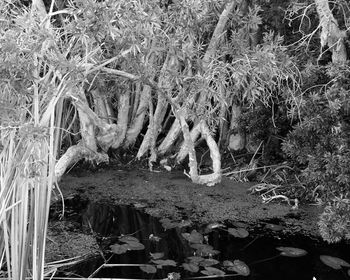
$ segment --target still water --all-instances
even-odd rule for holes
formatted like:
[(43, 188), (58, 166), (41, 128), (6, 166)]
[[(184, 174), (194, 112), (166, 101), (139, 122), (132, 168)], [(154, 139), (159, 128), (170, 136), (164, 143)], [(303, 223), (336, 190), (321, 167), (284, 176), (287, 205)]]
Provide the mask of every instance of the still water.
[[(70, 272), (84, 277), (107, 278), (148, 279), (163, 279), (169, 276), (179, 276), (183, 279), (193, 278), (198, 279), (208, 279), (208, 276), (199, 273), (206, 268), (199, 266), (199, 272), (194, 273), (183, 269), (183, 262), (189, 263), (188, 257), (199, 256), (192, 243), (185, 239), (183, 235), (194, 230), (204, 237), (203, 243), (210, 246), (218, 254), (208, 254), (202, 257), (211, 262), (216, 260), (220, 263), (210, 266), (226, 272), (224, 278), (217, 276), (210, 276), (215, 279), (288, 280), (331, 280), (350, 279), (347, 268), (334, 269), (324, 264), (320, 259), (320, 255), (329, 255), (350, 262), (350, 245), (345, 243), (333, 245), (317, 240), (301, 236), (273, 236), (263, 230), (247, 228), (249, 235), (244, 238), (238, 238), (228, 234), (227, 227), (196, 227), (183, 224), (179, 227), (175, 226), (148, 215), (143, 211), (127, 206), (115, 206), (105, 203), (89, 203), (82, 212), (81, 223), (82, 227), (91, 229), (95, 232), (105, 259), (100, 256), (89, 259), (70, 269)], [(144, 249), (138, 250), (129, 250), (121, 254), (115, 254), (111, 252), (110, 244), (124, 244), (117, 238), (126, 235), (131, 236), (143, 244)], [(152, 262), (152, 254), (163, 253), (165, 255), (159, 259), (176, 262), (176, 266), (160, 265), (155, 273), (147, 273), (141, 270), (139, 264), (149, 264), (154, 267), (157, 263)], [(249, 269), (249, 275), (245, 276), (228, 271), (222, 262), (238, 260), (244, 263)], [(293, 247), (307, 250), (307, 255), (296, 257), (281, 256), (281, 252), (275, 249), (279, 247)], [(103, 263), (109, 264), (101, 269)]]

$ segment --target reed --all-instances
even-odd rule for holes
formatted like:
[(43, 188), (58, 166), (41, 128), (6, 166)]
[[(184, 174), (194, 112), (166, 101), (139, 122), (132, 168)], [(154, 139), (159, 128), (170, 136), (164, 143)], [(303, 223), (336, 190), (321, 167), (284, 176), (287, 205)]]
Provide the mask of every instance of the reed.
[[(55, 75), (54, 67), (49, 65), (40, 54), (43, 50), (32, 50), (28, 46), (37, 45), (37, 42), (28, 40), (39, 39), (36, 21), (28, 16), (28, 11), (19, 9), (14, 12), (15, 7), (8, 4), (1, 3), (0, 10), (4, 19), (8, 20), (0, 32), (0, 42), (12, 44), (12, 48), (8, 50), (4, 49), (0, 54), (4, 62), (0, 79), (0, 243), (0, 265), (2, 273), (1, 277), (9, 279), (24, 279), (28, 277), (35, 279), (44, 279), (44, 271), (45, 245), (51, 194), (52, 190), (56, 185), (54, 173), (57, 152), (60, 148), (59, 130), (62, 113), (62, 96), (66, 89), (67, 84), (64, 76), (59, 78)], [(20, 22), (24, 20), (32, 19), (25, 25)]]

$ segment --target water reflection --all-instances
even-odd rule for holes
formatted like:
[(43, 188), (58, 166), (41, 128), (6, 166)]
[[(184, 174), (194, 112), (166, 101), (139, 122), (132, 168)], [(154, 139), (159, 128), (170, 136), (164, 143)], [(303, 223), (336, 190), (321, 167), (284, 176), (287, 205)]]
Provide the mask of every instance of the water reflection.
[[(261, 231), (255, 231), (250, 233), (249, 237), (243, 239), (235, 238), (222, 229), (216, 228), (208, 234), (208, 243), (221, 252), (216, 258), (220, 261), (237, 259), (246, 262), (252, 273), (246, 277), (242, 276), (228, 277), (224, 279), (247, 279), (262, 280), (267, 279), (272, 280), (276, 279), (291, 280), (327, 280), (350, 279), (345, 270), (335, 270), (324, 265), (319, 259), (321, 254), (336, 256), (350, 261), (350, 246), (346, 244), (329, 245), (322, 242), (299, 236), (293, 236), (281, 238), (274, 238)], [(137, 267), (117, 267), (101, 269), (94, 277), (109, 278), (153, 278), (166, 278), (169, 272), (180, 272), (183, 278), (202, 275), (183, 271), (181, 265), (187, 257), (192, 256), (194, 251), (181, 234), (185, 232), (189, 232), (194, 228), (186, 227), (180, 228), (164, 229), (158, 219), (150, 216), (141, 211), (128, 206), (121, 206), (117, 207), (102, 203), (90, 203), (82, 215), (82, 224), (84, 228), (91, 228), (99, 237), (100, 244), (105, 251), (111, 245), (118, 241), (118, 236), (130, 234), (140, 240), (145, 246), (145, 250), (139, 251), (129, 251), (124, 254), (118, 255), (105, 252), (105, 257), (110, 259), (107, 263), (114, 264), (142, 264), (149, 263), (150, 253), (163, 252), (164, 258), (176, 261), (179, 265), (175, 267), (164, 267), (158, 270), (156, 275), (145, 274)], [(103, 262), (102, 257), (87, 262), (75, 268), (75, 272), (87, 278)], [(308, 251), (307, 255), (299, 258), (283, 257), (275, 247), (286, 246), (304, 249)], [(152, 236), (160, 239), (154, 239)]]

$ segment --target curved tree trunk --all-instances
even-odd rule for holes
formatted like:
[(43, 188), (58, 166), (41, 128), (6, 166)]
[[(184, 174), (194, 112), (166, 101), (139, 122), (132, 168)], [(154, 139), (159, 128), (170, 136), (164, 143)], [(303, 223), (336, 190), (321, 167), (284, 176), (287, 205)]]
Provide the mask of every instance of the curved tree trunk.
[(206, 121), (201, 121), (199, 125), (202, 136), (206, 141), (210, 151), (210, 156), (212, 160), (213, 164), (213, 173), (204, 175), (198, 175), (198, 166), (194, 144), (193, 138), (190, 133), (188, 125), (183, 114), (180, 109), (179, 111), (175, 113), (175, 114), (178, 119), (181, 126), (184, 138), (184, 141), (189, 158), (189, 166), (190, 170), (188, 175), (192, 181), (197, 184), (204, 184), (210, 186), (214, 185), (221, 182), (222, 175), (221, 172), (221, 159), (219, 149), (215, 141), (210, 134), (209, 129), (205, 122)]
[[(185, 159), (188, 154), (188, 149), (187, 151), (188, 145), (186, 145), (186, 140), (184, 140), (177, 155), (176, 160), (179, 164), (180, 163)], [(200, 121), (199, 123), (195, 124), (191, 131), (190, 130), (189, 135), (191, 138), (193, 143), (197, 140), (200, 135), (201, 130), (200, 127)], [(185, 116), (182, 117), (185, 118)]]
[[(75, 92), (68, 92), (67, 94), (72, 97), (72, 102), (77, 109), (79, 116), (80, 126), (82, 139), (79, 144), (71, 146), (58, 161), (55, 168), (55, 173), (58, 181), (66, 170), (68, 168), (83, 158), (95, 161), (99, 163), (108, 161), (108, 157), (105, 152), (120, 138), (121, 133), (118, 126), (114, 124), (109, 124), (98, 116), (88, 105), (83, 89), (79, 89), (75, 88)], [(103, 152), (98, 152), (98, 147), (102, 148)], [(98, 129), (98, 133), (96, 136), (96, 126)]]

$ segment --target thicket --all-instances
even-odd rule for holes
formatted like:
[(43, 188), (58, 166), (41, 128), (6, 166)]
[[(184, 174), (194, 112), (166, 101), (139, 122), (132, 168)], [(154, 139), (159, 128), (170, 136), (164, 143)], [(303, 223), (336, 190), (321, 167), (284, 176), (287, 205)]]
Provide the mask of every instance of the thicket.
[[(349, 48), (349, 7), (346, 1), (329, 2), (320, 0), (301, 2), (287, 5), (287, 1), (198, 1), (194, 0), (172, 1), (121, 1), (107, 0), (45, 1), (37, 0), (30, 2), (13, 0), (0, 2), (0, 129), (1, 144), (0, 170), (2, 205), (1, 220), (2, 240), (8, 238), (9, 216), (16, 217), (5, 209), (17, 211), (13, 206), (26, 201), (21, 207), (23, 222), (27, 216), (30, 234), (44, 236), (51, 189), (68, 168), (82, 160), (98, 163), (107, 162), (114, 151), (132, 152), (136, 159), (146, 158), (150, 169), (164, 158), (174, 157), (177, 165), (188, 158), (189, 176), (194, 182), (213, 185), (221, 180), (221, 156), (229, 147), (233, 156), (247, 152), (251, 171), (269, 165), (284, 165), (288, 170), (277, 182), (286, 186), (280, 189), (285, 196), (321, 203), (330, 203), (321, 221), (346, 215), (343, 204), (348, 203), (349, 165), (349, 65), (346, 52)], [(203, 138), (210, 155), (213, 173), (201, 176), (197, 162), (196, 151)], [(23, 178), (27, 181), (28, 191), (40, 189), (40, 184), (44, 185), (46, 196), (40, 196), (40, 192), (20, 193), (24, 198), (15, 195)], [(13, 256), (30, 255), (30, 246), (24, 246)], [(22, 159), (26, 167), (23, 175), (19, 164)], [(45, 146), (46, 155), (38, 154), (38, 149)], [(28, 216), (26, 211), (32, 207), (37, 211)], [(37, 214), (40, 226), (33, 226)], [(39, 252), (38, 260), (43, 263), (43, 254)], [(348, 230), (342, 222), (342, 234)], [(41, 208), (46, 213), (39, 216)], [(18, 273), (25, 274), (23, 267)], [(340, 196), (342, 204), (337, 203)]]

